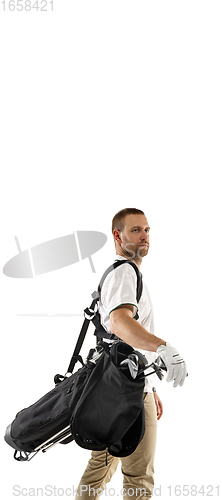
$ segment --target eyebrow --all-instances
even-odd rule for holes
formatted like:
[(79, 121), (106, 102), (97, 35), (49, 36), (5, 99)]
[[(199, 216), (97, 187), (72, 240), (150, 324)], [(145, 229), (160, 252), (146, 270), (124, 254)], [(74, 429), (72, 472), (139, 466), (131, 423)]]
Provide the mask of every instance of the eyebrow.
[[(142, 226), (134, 226), (130, 228), (130, 230), (138, 228), (136, 229), (142, 229)], [(145, 229), (149, 229), (150, 231), (150, 226), (146, 226)]]

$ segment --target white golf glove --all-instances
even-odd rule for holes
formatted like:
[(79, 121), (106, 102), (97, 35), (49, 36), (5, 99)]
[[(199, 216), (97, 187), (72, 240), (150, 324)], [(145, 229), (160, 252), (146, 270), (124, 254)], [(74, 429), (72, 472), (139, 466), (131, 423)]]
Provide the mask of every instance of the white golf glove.
[(184, 382), (187, 375), (187, 371), (186, 364), (182, 357), (179, 354), (177, 350), (168, 343), (165, 345), (160, 345), (157, 349), (157, 353), (162, 359), (165, 365), (167, 370), (167, 374), (166, 381), (169, 382), (174, 381), (173, 387), (177, 387), (178, 385), (182, 386)]

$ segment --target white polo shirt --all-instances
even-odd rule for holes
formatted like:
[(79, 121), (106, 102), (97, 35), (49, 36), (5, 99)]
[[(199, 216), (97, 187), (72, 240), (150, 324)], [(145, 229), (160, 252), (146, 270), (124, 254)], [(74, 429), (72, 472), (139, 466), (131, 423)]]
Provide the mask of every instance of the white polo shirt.
[[(110, 326), (110, 313), (115, 309), (124, 304), (130, 304), (134, 306), (133, 314), (135, 315), (138, 309), (139, 318), (137, 321), (150, 333), (154, 334), (154, 324), (152, 306), (148, 289), (143, 281), (143, 291), (139, 302), (138, 304), (136, 299), (137, 283), (137, 276), (135, 271), (131, 265), (126, 264), (118, 267), (109, 273), (105, 279), (102, 287), (100, 300), (98, 306), (101, 319), (101, 323), (107, 332), (111, 333)], [(155, 384), (158, 377), (154, 374), (145, 378), (145, 392), (152, 392), (152, 388)], [(148, 363), (153, 362), (157, 357), (156, 353), (135, 348), (146, 356)], [(125, 260), (124, 257), (117, 255), (115, 260)], [(104, 341), (110, 342), (112, 341), (104, 339)], [(149, 369), (146, 373), (153, 370)]]

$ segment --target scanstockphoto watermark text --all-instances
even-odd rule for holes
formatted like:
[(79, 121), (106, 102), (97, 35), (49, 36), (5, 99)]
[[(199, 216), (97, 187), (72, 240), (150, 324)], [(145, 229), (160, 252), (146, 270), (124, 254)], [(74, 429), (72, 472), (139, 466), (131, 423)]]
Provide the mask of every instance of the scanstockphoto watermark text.
[(18, 12), (48, 12), (53, 11), (54, 7), (54, 0), (3, 0), (0, 2), (1, 4), (1, 10), (5, 11), (13, 12), (17, 11)]
[[(132, 497), (144, 494), (144, 489), (138, 488), (128, 488), (130, 489), (123, 488), (117, 492), (115, 488), (106, 488), (103, 490), (100, 488), (96, 490), (89, 485), (81, 485), (79, 490), (77, 493), (77, 488), (73, 485), (66, 488), (53, 485), (46, 485), (43, 487), (26, 487), (19, 485), (14, 485), (12, 493), (14, 497), (25, 497), (29, 496), (36, 497), (74, 497), (76, 496), (80, 498), (87, 492), (89, 497), (101, 496), (101, 495), (109, 497), (126, 497), (124, 496)], [(198, 498), (209, 497), (219, 497), (220, 493), (220, 488), (218, 484), (217, 486), (211, 485), (195, 485), (193, 484), (189, 485), (175, 485), (163, 486), (161, 485), (153, 489), (152, 493), (152, 497), (160, 497), (164, 498), (169, 497), (194, 497)]]
[(94, 498), (101, 495), (111, 497), (124, 496), (128, 495), (130, 497), (136, 495), (136, 496), (144, 494), (146, 495), (146, 490), (143, 488), (131, 488), (127, 489), (123, 488), (118, 492), (113, 488), (109, 488), (105, 487), (105, 489), (99, 488), (96, 489), (89, 485), (80, 485), (79, 492), (73, 484), (71, 487), (64, 488), (50, 485), (47, 485), (43, 488), (30, 488), (22, 487), (19, 485), (13, 485), (13, 496), (25, 496), (48, 497), (62, 497), (64, 496), (69, 497), (76, 496), (80, 498), (87, 493), (88, 496)]

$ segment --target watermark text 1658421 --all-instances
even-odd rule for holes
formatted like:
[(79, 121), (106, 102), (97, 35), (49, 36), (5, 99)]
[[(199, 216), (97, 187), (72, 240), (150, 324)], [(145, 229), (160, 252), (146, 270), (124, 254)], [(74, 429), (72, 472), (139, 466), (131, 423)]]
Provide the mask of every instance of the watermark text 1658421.
[(3, 11), (12, 11), (10, 12), (16, 11), (20, 12), (23, 11), (42, 12), (53, 11), (53, 0), (2, 0), (1, 4)]

